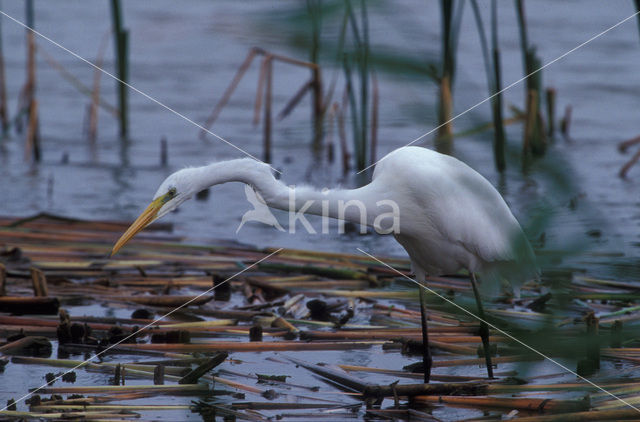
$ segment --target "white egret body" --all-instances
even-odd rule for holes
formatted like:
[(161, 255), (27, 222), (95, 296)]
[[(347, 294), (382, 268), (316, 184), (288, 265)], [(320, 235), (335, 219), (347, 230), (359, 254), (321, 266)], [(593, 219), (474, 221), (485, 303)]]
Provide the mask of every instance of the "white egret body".
[[(344, 219), (356, 223), (361, 223), (362, 210), (355, 206), (344, 208), (340, 216), (341, 206), (350, 201), (356, 201), (364, 207), (367, 225), (372, 226), (380, 212), (379, 201), (393, 201), (399, 208), (399, 229), (392, 233), (409, 255), (417, 280), (424, 281), (425, 275), (453, 274), (462, 269), (479, 274), (486, 288), (498, 289), (502, 278), (507, 278), (517, 287), (521, 282), (537, 274), (534, 255), (521, 227), (496, 189), (481, 175), (459, 160), (421, 147), (409, 146), (392, 151), (376, 165), (371, 182), (361, 188), (320, 191), (306, 187), (291, 188), (274, 178), (269, 165), (247, 158), (219, 162), (200, 167), (183, 169), (169, 176), (158, 189), (151, 204), (121, 237), (113, 248), (112, 254), (118, 251), (126, 242), (147, 225), (169, 212), (201, 190), (223, 183), (235, 181), (252, 186), (270, 207), (296, 212), (306, 206), (305, 213)], [(475, 277), (471, 278), (482, 318), (482, 310), (475, 286)], [(488, 329), (483, 335), (483, 344), (488, 347)]]

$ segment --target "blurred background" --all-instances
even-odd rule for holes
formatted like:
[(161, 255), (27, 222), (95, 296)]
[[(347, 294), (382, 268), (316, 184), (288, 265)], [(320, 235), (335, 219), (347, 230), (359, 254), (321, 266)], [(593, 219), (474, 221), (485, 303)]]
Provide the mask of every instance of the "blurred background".
[[(638, 99), (640, 95), (640, 44), (636, 16), (446, 125), (433, 129), (636, 12), (633, 2), (566, 1), (498, 2), (494, 11), (491, 2), (382, 1), (174, 2), (161, 0), (153, 2), (4, 1), (0, 10), (111, 73), (125, 78), (132, 86), (253, 155), (269, 159), (286, 183), (321, 187), (362, 185), (371, 174), (357, 172), (392, 150), (420, 138), (415, 144), (451, 153), (479, 171), (499, 189), (529, 235), (545, 267), (562, 263), (567, 270), (632, 281), (640, 275), (637, 256), (640, 245), (640, 201), (637, 182), (640, 166), (623, 168), (640, 147), (632, 142), (623, 154), (618, 145), (640, 134)], [(7, 123), (0, 144), (0, 215), (27, 216), (42, 212), (83, 219), (133, 220), (147, 204), (163, 178), (179, 168), (243, 156), (240, 152), (138, 93), (128, 89), (123, 100), (116, 81), (38, 35), (30, 44), (24, 28), (4, 15), (0, 21)], [(300, 225), (292, 235), (258, 223), (248, 223), (236, 234), (242, 214), (251, 208), (240, 185), (230, 184), (214, 188), (208, 197), (189, 202), (163, 221), (174, 222), (174, 231), (196, 240), (230, 239), (249, 244), (353, 252), (357, 246), (378, 255), (405, 255), (392, 238), (373, 235), (338, 234), (337, 224), (330, 234), (309, 235)], [(213, 121), (212, 114), (230, 86), (236, 87)], [(122, 101), (126, 101), (126, 127), (119, 118)], [(275, 214), (287, 228), (286, 213)], [(319, 231), (320, 219), (308, 218)]]

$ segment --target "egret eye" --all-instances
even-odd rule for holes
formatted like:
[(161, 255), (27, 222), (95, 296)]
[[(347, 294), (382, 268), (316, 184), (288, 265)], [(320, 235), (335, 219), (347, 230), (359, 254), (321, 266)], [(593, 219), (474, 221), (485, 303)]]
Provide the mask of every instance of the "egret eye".
[(168, 196), (172, 198), (176, 196), (177, 192), (177, 189), (175, 187), (171, 187), (168, 191)]

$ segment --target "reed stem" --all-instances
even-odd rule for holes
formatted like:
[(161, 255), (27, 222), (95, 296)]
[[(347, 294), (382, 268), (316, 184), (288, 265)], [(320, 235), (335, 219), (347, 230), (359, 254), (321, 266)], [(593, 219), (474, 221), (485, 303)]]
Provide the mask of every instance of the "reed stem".
[(119, 103), (120, 136), (126, 138), (128, 134), (128, 93), (126, 85), (128, 81), (128, 30), (123, 28), (122, 19), (121, 4), (120, 0), (111, 0), (112, 24), (112, 31), (114, 35), (114, 49), (116, 57), (116, 75), (118, 80), (117, 87), (117, 92)]
[(36, 50), (35, 35), (32, 30), (35, 25), (33, 0), (27, 0), (25, 4), (26, 10), (26, 23), (29, 28), (26, 32), (27, 40), (27, 79), (25, 87), (25, 96), (27, 108), (28, 124), (25, 148), (25, 160), (30, 160), (32, 157), (35, 162), (39, 162), (41, 158), (41, 154), (38, 124), (38, 103), (36, 99), (36, 61), (35, 54)]
[(3, 51), (2, 28), (0, 24), (0, 122), (4, 136), (9, 128), (9, 122), (7, 104), (6, 79), (5, 70), (4, 55)]

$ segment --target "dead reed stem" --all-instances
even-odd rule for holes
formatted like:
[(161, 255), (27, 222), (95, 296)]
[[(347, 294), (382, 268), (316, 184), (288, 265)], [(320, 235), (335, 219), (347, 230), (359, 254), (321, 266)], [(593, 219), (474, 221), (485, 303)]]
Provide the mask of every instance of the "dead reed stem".
[(273, 61), (269, 55), (264, 57), (267, 62), (266, 74), (265, 79), (266, 79), (265, 96), (264, 119), (263, 126), (264, 130), (263, 139), (263, 161), (270, 164), (272, 157), (271, 158), (272, 115), (271, 111), (272, 103), (272, 95), (273, 73)]
[(440, 403), (467, 406), (470, 407), (483, 407), (513, 409), (528, 411), (559, 413), (583, 411), (589, 409), (589, 404), (588, 400), (564, 400), (550, 399), (528, 398), (477, 397), (439, 396), (431, 396), (421, 395), (413, 397), (413, 403)]
[(98, 69), (101, 68), (108, 43), (108, 39), (110, 35), (110, 31), (104, 34), (99, 46), (98, 53), (96, 59), (96, 68), (94, 69), (93, 82), (93, 86), (90, 106), (89, 111), (89, 119), (88, 138), (91, 143), (93, 148), (95, 148), (95, 142), (97, 134), (98, 114), (98, 109), (100, 98), (100, 83), (102, 72)]
[[(204, 123), (204, 127), (208, 129), (213, 125), (222, 110), (227, 103), (237, 86), (249, 67), (254, 58), (258, 54), (258, 50), (254, 48), (250, 50), (245, 59), (234, 76), (230, 85), (226, 89), (223, 95), (214, 108), (211, 114)], [(201, 140), (205, 138), (207, 133), (205, 130), (201, 130), (200, 133)]]
[(631, 159), (624, 164), (621, 168), (619, 172), (619, 177), (624, 178), (628, 177), (627, 176), (628, 171), (639, 161), (640, 161), (640, 148), (632, 157)]
[[(32, 160), (36, 162), (40, 162), (40, 143), (38, 129), (38, 112), (36, 96), (36, 63), (35, 54), (36, 50), (35, 35), (31, 30), (26, 29), (27, 45), (27, 80), (25, 86), (25, 96), (28, 109), (28, 128), (25, 147), (25, 161)], [(27, 21), (27, 25), (30, 29), (34, 27), (34, 9), (33, 0), (27, 0), (26, 7)]]
[[(59, 72), (61, 76), (65, 79), (81, 93), (92, 99), (93, 97), (93, 89), (87, 86), (75, 76), (72, 74), (42, 48), (38, 48), (37, 53), (41, 55), (47, 63), (51, 67)], [(99, 97), (98, 104), (101, 107), (115, 118), (119, 118), (119, 112), (117, 108), (103, 99)]]
[(230, 352), (271, 351), (299, 351), (322, 350), (346, 350), (354, 348), (367, 348), (384, 343), (383, 341), (362, 341), (340, 342), (303, 342), (289, 341), (267, 342), (249, 342), (245, 343), (225, 341), (212, 341), (196, 344), (171, 344), (167, 343), (145, 344), (127, 344), (127, 348), (135, 350), (143, 350), (170, 351), (184, 353), (224, 351)]
[(7, 103), (6, 81), (4, 57), (3, 48), (2, 43), (3, 45), (1, 30), (0, 31), (0, 123), (2, 128), (3, 134), (7, 132), (9, 127), (9, 123)]

